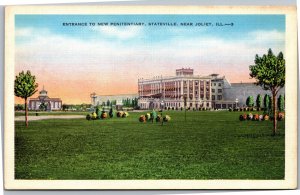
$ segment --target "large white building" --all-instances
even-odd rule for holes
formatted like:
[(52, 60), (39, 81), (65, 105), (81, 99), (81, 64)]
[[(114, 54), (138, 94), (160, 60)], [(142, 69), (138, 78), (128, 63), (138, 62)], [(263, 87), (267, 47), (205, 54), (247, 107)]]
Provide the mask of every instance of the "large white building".
[(193, 69), (188, 68), (176, 69), (176, 75), (168, 77), (155, 77), (151, 79), (144, 79), (142, 78), (138, 80), (138, 88), (139, 100), (138, 104), (141, 109), (158, 109), (162, 106), (169, 108), (179, 108), (184, 107), (185, 100), (186, 98), (186, 106), (192, 108), (211, 108), (212, 104), (211, 93), (211, 86), (212, 76), (198, 76), (194, 75)]
[[(184, 107), (197, 109), (202, 108), (225, 109), (246, 106), (246, 100), (248, 96), (252, 96), (256, 98), (258, 94), (265, 95), (271, 92), (263, 90), (260, 86), (258, 86), (253, 83), (230, 83), (224, 76), (220, 78), (218, 74), (213, 74), (206, 76), (200, 76), (194, 75), (193, 69), (187, 68), (176, 69), (176, 76), (163, 77), (161, 76), (150, 79), (138, 79), (138, 91), (139, 99), (138, 104), (141, 109), (159, 109), (163, 107), (168, 108), (179, 109)], [(284, 87), (278, 94), (284, 94)], [(184, 105), (185, 99), (186, 97), (186, 105)]]

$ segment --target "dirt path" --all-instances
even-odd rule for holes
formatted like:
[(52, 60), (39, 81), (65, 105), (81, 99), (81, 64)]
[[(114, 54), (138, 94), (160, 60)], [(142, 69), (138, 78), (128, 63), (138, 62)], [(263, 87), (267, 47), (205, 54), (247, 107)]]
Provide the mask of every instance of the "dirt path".
[[(47, 115), (45, 116), (28, 116), (28, 120), (31, 121), (37, 120), (52, 119), (72, 119), (81, 118), (85, 118), (85, 116), (81, 115)], [(15, 116), (15, 121), (25, 121), (25, 117), (23, 116)]]

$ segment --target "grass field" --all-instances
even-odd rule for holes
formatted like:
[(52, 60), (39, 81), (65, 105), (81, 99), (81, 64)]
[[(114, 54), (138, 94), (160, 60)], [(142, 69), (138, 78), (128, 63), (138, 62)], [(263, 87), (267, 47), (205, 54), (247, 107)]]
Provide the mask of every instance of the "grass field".
[(90, 121), (83, 119), (57, 119), (34, 121), (30, 122), (28, 128), (24, 128), (24, 122), (16, 122), (15, 137), (15, 179), (22, 179), (284, 179), (284, 121), (279, 121), (280, 136), (271, 137), (272, 122), (268, 121), (238, 121), (239, 112), (213, 112), (209, 111), (195, 112), (191, 111), (187, 112), (187, 122), (184, 121), (184, 111), (168, 111), (167, 113), (171, 116), (172, 120), (162, 126), (157, 123), (138, 123), (138, 118), (141, 113), (130, 113), (129, 118), (116, 118), (104, 120)]

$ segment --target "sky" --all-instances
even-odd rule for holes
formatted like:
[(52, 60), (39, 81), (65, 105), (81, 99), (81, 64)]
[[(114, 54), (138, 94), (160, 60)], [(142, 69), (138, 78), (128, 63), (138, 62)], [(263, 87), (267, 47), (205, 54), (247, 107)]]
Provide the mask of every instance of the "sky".
[[(264, 55), (270, 47), (276, 55), (281, 51), (285, 54), (285, 15), (280, 15), (15, 15), (15, 75), (24, 70), (30, 70), (36, 77), (40, 91), (44, 87), (48, 92), (49, 97), (60, 97), (64, 103), (73, 104), (90, 103), (90, 93), (95, 92), (99, 95), (128, 94), (137, 93), (137, 84), (138, 78), (151, 78), (155, 76), (174, 76), (176, 68), (193, 68), (195, 75), (206, 75), (217, 73), (225, 77), (231, 82), (255, 82), (249, 75), (249, 65), (254, 64), (255, 54)], [(84, 25), (78, 26), (70, 26), (69, 23), (79, 23)], [(23, 103), (20, 99), (16, 97), (16, 103)], [(124, 23), (131, 23), (131, 25), (119, 25)], [(38, 93), (32, 96), (37, 97)], [(187, 23), (193, 25), (183, 25)]]

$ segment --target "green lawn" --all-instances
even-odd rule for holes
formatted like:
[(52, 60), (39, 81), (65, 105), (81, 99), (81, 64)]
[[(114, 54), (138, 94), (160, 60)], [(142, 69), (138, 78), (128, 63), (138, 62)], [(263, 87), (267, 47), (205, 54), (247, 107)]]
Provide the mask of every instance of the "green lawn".
[(24, 128), (24, 122), (16, 122), (15, 145), (15, 179), (22, 179), (284, 179), (284, 121), (279, 121), (280, 136), (271, 137), (272, 121), (238, 121), (239, 112), (233, 112), (187, 111), (187, 122), (184, 121), (184, 111), (169, 111), (167, 112), (173, 120), (162, 126), (157, 123), (138, 123), (138, 118), (141, 113), (130, 113), (129, 118), (116, 118), (104, 120), (90, 121), (83, 119), (54, 119), (29, 122), (29, 128)]

